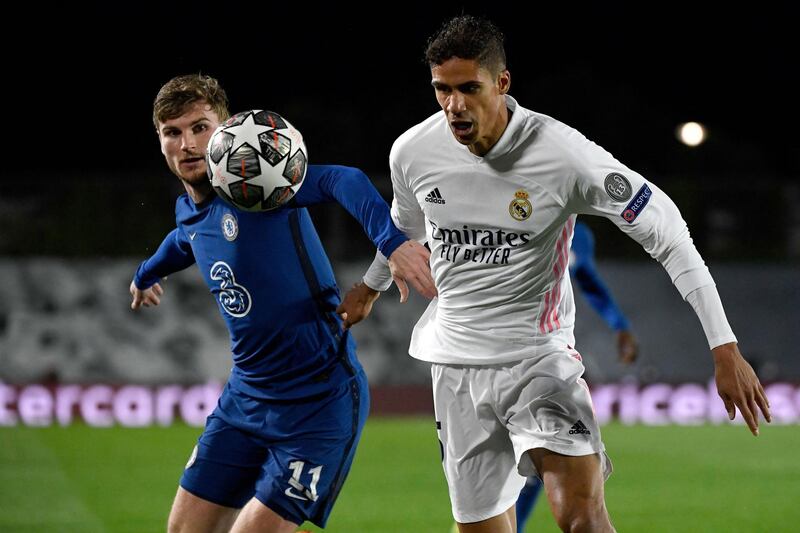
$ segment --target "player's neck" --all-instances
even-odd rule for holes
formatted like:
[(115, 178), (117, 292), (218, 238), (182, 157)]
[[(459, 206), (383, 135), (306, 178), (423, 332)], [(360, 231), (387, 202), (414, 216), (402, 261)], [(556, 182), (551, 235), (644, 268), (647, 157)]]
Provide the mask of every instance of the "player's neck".
[(192, 185), (182, 180), (182, 182), (189, 196), (195, 204), (199, 204), (209, 198), (214, 193), (210, 183), (205, 183), (194, 185)]

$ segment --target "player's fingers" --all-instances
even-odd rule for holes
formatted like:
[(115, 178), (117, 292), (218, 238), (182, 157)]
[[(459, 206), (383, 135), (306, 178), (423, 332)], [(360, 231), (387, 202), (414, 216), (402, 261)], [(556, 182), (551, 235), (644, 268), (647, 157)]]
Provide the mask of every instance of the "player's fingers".
[[(435, 284), (432, 275), (429, 264), (426, 261), (425, 263), (416, 265), (413, 271), (413, 276), (411, 280), (418, 292), (427, 298), (431, 299), (437, 295)], [(426, 252), (428, 251), (423, 248)]]
[(157, 283), (153, 285), (153, 291), (156, 295), (160, 296), (163, 295), (164, 291), (160, 284)]
[(760, 382), (758, 382), (758, 390), (760, 395), (763, 399), (764, 400), (767, 407), (771, 406), (770, 405), (769, 400)]
[(757, 403), (765, 418), (768, 423), (772, 421), (770, 410), (770, 405), (769, 400), (760, 382), (757, 382), (757, 390), (755, 395)]
[(435, 288), (433, 286), (431, 281), (430, 285), (423, 277), (412, 277), (410, 281), (415, 290), (420, 294), (426, 298), (431, 299), (436, 296)]
[(758, 392), (755, 397), (755, 401), (758, 407), (764, 416), (765, 420), (770, 424), (772, 420), (768, 400), (762, 392)]
[(398, 278), (393, 278), (400, 292), (400, 303), (405, 303), (407, 299), (409, 291), (408, 287), (404, 279)]
[(758, 435), (758, 422), (756, 417), (754, 413), (749, 406), (749, 402), (745, 397), (736, 403), (737, 408), (738, 407), (741, 414), (752, 434), (756, 436)]
[(733, 420), (735, 416), (735, 409), (734, 402), (726, 395), (720, 395), (730, 420)]

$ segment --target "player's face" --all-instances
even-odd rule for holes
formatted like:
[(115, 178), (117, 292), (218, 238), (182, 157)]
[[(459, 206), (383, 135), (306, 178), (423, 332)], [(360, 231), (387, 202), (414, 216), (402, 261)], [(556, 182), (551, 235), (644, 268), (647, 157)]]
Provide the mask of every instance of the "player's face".
[(220, 122), (216, 112), (212, 110), (209, 104), (203, 100), (193, 103), (182, 116), (159, 123), (158, 132), (162, 152), (171, 171), (183, 181), (190, 185), (198, 185), (207, 182), (205, 155), (209, 138)]
[(504, 97), (510, 86), (510, 74), (507, 70), (495, 75), (476, 61), (454, 57), (439, 65), (431, 67), (432, 81), (438, 103), (444, 111), (451, 130), (457, 140), (477, 155), (482, 156), (498, 141), (508, 123), (508, 114)]

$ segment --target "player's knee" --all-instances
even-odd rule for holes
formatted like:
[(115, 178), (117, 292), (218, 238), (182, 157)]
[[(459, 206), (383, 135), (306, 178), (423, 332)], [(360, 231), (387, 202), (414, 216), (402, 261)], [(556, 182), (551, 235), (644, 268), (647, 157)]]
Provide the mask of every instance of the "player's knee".
[(558, 506), (553, 511), (557, 522), (560, 529), (565, 532), (578, 533), (592, 531), (612, 531), (605, 507), (604, 501), (600, 498), (577, 498), (572, 501)]

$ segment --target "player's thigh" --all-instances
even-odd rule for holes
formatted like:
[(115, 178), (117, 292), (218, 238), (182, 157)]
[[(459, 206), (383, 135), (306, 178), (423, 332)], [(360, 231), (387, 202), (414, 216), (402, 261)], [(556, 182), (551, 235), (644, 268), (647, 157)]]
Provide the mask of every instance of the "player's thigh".
[(604, 513), (604, 486), (603, 457), (599, 454), (576, 456), (563, 455), (544, 448), (539, 448), (528, 451), (529, 455), (544, 483), (548, 499), (557, 519), (561, 515)]
[(514, 451), (507, 429), (497, 417), (492, 395), (480, 393), (491, 389), (497, 369), (433, 364), (432, 369), (435, 414), (442, 453), (443, 467), (447, 481), (453, 516), (460, 523), (478, 523), (500, 516), (513, 506), (525, 481), (517, 472)]
[(169, 533), (223, 533), (229, 531), (237, 516), (238, 509), (219, 505), (200, 498), (179, 487), (169, 516), (168, 527)]
[(278, 533), (293, 533), (298, 528), (299, 524), (285, 519), (259, 501), (259, 500), (253, 497), (242, 510), (229, 532), (232, 533), (257, 533), (261, 532)]
[(188, 492), (201, 499), (225, 507), (240, 509), (254, 496), (256, 482), (261, 474), (263, 464), (268, 459), (268, 450), (262, 440), (257, 436), (233, 426), (214, 413), (208, 418), (205, 429), (199, 440), (185, 468), (179, 485)]
[(273, 435), (273, 443), (269, 450), (269, 457), (262, 467), (261, 475), (256, 483), (255, 498), (286, 521), (297, 523), (310, 521), (323, 528), (351, 466), (369, 408), (368, 386), (362, 372), (355, 378), (331, 391), (323, 397), (304, 400), (296, 400), (274, 409), (271, 415), (270, 431)]

